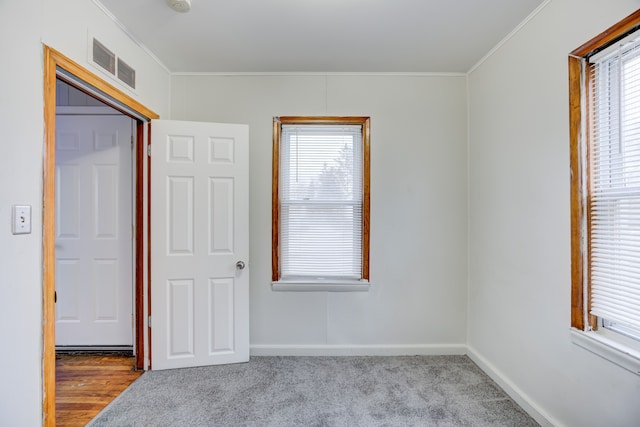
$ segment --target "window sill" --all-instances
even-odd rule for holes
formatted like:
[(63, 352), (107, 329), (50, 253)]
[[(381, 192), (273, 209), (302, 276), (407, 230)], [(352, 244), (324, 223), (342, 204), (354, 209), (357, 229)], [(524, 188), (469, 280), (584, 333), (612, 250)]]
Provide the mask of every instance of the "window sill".
[(626, 369), (640, 376), (640, 351), (623, 344), (614, 339), (609, 338), (598, 332), (587, 332), (572, 328), (571, 331), (571, 338), (573, 343), (601, 357)]
[(286, 280), (282, 281), (272, 282), (272, 291), (279, 291), (312, 292), (368, 292), (370, 287), (370, 282), (363, 280), (328, 280), (324, 281), (320, 280)]

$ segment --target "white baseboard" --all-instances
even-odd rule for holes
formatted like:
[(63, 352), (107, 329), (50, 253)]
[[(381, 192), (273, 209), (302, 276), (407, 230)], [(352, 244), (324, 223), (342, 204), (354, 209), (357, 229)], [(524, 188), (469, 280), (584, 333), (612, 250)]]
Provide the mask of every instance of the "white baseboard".
[(250, 346), (250, 355), (253, 356), (395, 356), (418, 355), (462, 355), (466, 354), (467, 348), (465, 344), (418, 344), (396, 345), (269, 345), (258, 344)]
[(467, 346), (467, 355), (473, 361), (490, 377), (519, 405), (533, 418), (542, 426), (555, 427), (563, 425), (556, 421), (511, 381), (499, 370), (482, 356), (473, 347)]

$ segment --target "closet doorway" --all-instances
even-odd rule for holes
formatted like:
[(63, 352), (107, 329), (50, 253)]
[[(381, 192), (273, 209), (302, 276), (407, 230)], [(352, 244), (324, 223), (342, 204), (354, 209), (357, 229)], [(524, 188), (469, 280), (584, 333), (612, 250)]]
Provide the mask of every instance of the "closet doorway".
[(135, 121), (127, 116), (59, 79), (56, 83), (56, 266), (56, 351), (127, 351), (133, 353), (134, 320), (133, 195), (133, 154), (135, 146)]

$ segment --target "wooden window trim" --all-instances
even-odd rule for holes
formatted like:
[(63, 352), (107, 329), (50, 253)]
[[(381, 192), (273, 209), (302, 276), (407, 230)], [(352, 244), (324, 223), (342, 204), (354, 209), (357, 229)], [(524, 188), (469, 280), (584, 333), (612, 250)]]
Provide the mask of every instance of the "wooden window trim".
[(571, 198), (571, 326), (580, 330), (597, 330), (597, 317), (590, 314), (590, 301), (589, 297), (591, 281), (589, 277), (588, 267), (590, 263), (589, 236), (591, 232), (589, 213), (587, 207), (591, 185), (587, 181), (591, 176), (591, 162), (589, 157), (590, 131), (591, 127), (589, 109), (592, 97), (589, 89), (591, 85), (590, 78), (587, 68), (589, 64), (588, 58), (640, 27), (640, 9), (571, 52), (568, 59), (569, 81), (570, 148)]
[(280, 248), (279, 227), (280, 219), (279, 184), (279, 152), (282, 124), (315, 124), (362, 125), (363, 151), (363, 192), (362, 257), (362, 280), (369, 280), (370, 223), (370, 118), (363, 116), (344, 117), (340, 116), (280, 116), (273, 119), (272, 180), (272, 282), (279, 281), (281, 275), (280, 266)]
[(585, 58), (605, 48), (634, 30), (640, 28), (640, 9), (609, 28), (571, 52), (571, 55), (580, 58)]

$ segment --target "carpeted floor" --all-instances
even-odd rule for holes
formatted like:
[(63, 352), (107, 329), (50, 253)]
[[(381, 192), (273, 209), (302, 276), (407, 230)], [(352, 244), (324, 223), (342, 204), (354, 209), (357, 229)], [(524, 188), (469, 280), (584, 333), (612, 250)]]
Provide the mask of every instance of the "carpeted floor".
[(538, 426), (535, 422), (466, 356), (408, 356), (404, 357), (252, 357), (249, 363), (242, 364), (148, 372), (143, 375), (91, 422), (89, 426), (279, 426), (349, 426)]

